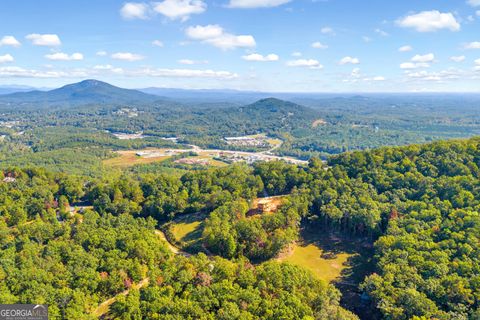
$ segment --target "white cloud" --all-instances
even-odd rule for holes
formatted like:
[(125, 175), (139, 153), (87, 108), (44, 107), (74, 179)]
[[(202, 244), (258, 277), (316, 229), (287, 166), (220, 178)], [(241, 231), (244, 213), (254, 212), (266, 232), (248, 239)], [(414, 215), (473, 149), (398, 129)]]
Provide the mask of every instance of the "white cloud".
[(218, 25), (210, 25), (202, 26), (198, 25), (193, 27), (188, 27), (186, 30), (186, 34), (189, 38), (207, 43), (224, 50), (239, 48), (244, 48), (255, 47), (256, 43), (254, 37), (250, 35), (235, 35), (227, 33)]
[(7, 77), (30, 78), (83, 78), (88, 77), (89, 73), (84, 70), (79, 69), (75, 69), (67, 71), (49, 70), (45, 71), (32, 69), (27, 69), (15, 66), (9, 67), (0, 67), (0, 77)]
[(228, 79), (233, 79), (238, 78), (238, 74), (225, 71), (204, 70), (188, 69), (158, 69), (147, 68), (133, 71), (128, 75), (135, 76), (144, 76), (159, 77), (182, 78), (205, 78)]
[(408, 52), (413, 50), (413, 49), (410, 45), (406, 45), (401, 47), (398, 49), (398, 51), (403, 52)]
[(375, 32), (376, 33), (380, 35), (385, 37), (388, 36), (389, 36), (389, 34), (383, 30), (382, 30), (378, 28), (374, 30)]
[(437, 31), (443, 29), (448, 29), (452, 31), (459, 31), (461, 28), (460, 24), (457, 21), (452, 13), (442, 13), (436, 10), (430, 11), (425, 11), (415, 14), (410, 15), (399, 19), (396, 21), (397, 25), (407, 28), (413, 28), (419, 32), (432, 32)]
[(152, 44), (153, 46), (162, 47), (164, 46), (164, 43), (162, 41), (158, 40), (154, 40), (153, 42), (152, 40)]
[(127, 52), (119, 52), (111, 55), (112, 58), (118, 60), (131, 61), (129, 62), (142, 60), (145, 58), (141, 55)]
[(315, 42), (311, 44), (312, 47), (318, 49), (327, 49), (328, 47), (328, 45), (323, 44), (320, 42)]
[[(372, 77), (367, 77), (362, 79), (363, 81), (368, 82), (378, 82), (385, 81), (386, 79), (385, 77), (381, 76), (376, 76)], [(350, 82), (354, 82), (356, 81), (352, 81)]]
[(430, 64), (426, 63), (422, 63), (406, 62), (405, 63), (401, 63), (400, 66), (401, 69), (411, 69), (426, 68), (430, 67)]
[(476, 42), (471, 42), (464, 45), (465, 49), (480, 49), (480, 42), (478, 41), (474, 41)]
[(60, 38), (55, 34), (30, 34), (26, 36), (26, 39), (31, 40), (33, 45), (42, 46), (60, 46), (61, 44)]
[(424, 63), (429, 63), (434, 61), (435, 59), (435, 57), (433, 53), (429, 53), (429, 54), (422, 55), (418, 55), (418, 54), (413, 57), (412, 57), (411, 61), (413, 62)]
[(15, 37), (11, 36), (5, 36), (1, 39), (0, 40), (0, 46), (8, 46), (17, 47), (21, 46), (21, 44)]
[(467, 3), (472, 6), (475, 7), (480, 6), (480, 0), (468, 0)]
[(454, 56), (450, 57), (450, 60), (456, 62), (462, 62), (467, 58), (463, 55), (459, 56)]
[(14, 59), (10, 54), (6, 54), (4, 55), (0, 55), (0, 63), (2, 63), (13, 62), (14, 60)]
[(93, 77), (106, 74), (120, 75), (128, 77), (153, 77), (176, 78), (204, 78), (226, 80), (238, 78), (238, 74), (227, 71), (204, 70), (186, 69), (165, 69), (145, 68), (125, 70), (108, 64), (106, 65), (97, 65), (92, 68), (86, 69), (77, 68), (73, 69), (58, 70), (48, 69), (44, 70), (28, 69), (16, 66), (6, 67), (0, 67), (0, 77), (36, 78), (80, 78)]
[(124, 72), (125, 71), (121, 68), (118, 68), (113, 66), (109, 64), (105, 65), (97, 65), (92, 69), (99, 71), (108, 71), (115, 74), (123, 74)]
[(417, 68), (417, 64), (409, 62), (403, 62), (405, 63), (401, 63), (400, 66), (401, 69), (415, 69)]
[(255, 53), (247, 55), (246, 55), (241, 58), (247, 61), (266, 62), (278, 61), (279, 60), (279, 56), (275, 54), (269, 54), (264, 56), (260, 54)]
[(360, 60), (359, 59), (354, 57), (347, 56), (343, 58), (339, 61), (340, 66), (341, 65), (352, 64), (359, 64), (360, 62)]
[(352, 71), (350, 76), (354, 78), (356, 78), (360, 77), (361, 73), (361, 72), (360, 68), (354, 68)]
[(224, 32), (223, 28), (218, 25), (208, 25), (204, 26), (198, 25), (194, 27), (188, 27), (186, 31), (186, 35), (190, 38), (196, 40), (207, 40), (209, 39), (221, 37), (224, 33)]
[(474, 68), (475, 71), (480, 71), (480, 57), (478, 60), (477, 58), (474, 62), (476, 66)]
[(301, 57), (302, 55), (302, 53), (300, 52), (293, 52), (291, 55), (294, 57)]
[(476, 13), (477, 16), (480, 16), (480, 10), (477, 10)]
[(106, 56), (108, 53), (106, 51), (100, 50), (102, 51), (97, 51), (96, 54), (98, 56)]
[(208, 61), (206, 60), (196, 61), (198, 60), (185, 59), (181, 59), (177, 61), (180, 64), (189, 65), (204, 64), (208, 64)]
[(195, 61), (188, 59), (181, 59), (177, 61), (179, 64), (190, 65), (194, 65), (195, 63)]
[(257, 8), (276, 7), (287, 3), (291, 1), (292, 0), (230, 0), (228, 7), (233, 8)]
[(334, 30), (330, 27), (324, 27), (320, 30), (322, 34), (331, 35), (335, 35), (335, 34)]
[(324, 67), (317, 60), (313, 59), (300, 59), (296, 60), (288, 61), (286, 65), (290, 67), (306, 67), (312, 69), (321, 69)]
[[(92, 75), (98, 75), (104, 73), (111, 73), (131, 77), (151, 77), (174, 78), (204, 78), (224, 80), (228, 80), (238, 78), (238, 74), (227, 71), (222, 71), (194, 69), (179, 69), (157, 68), (149, 68), (129, 69), (125, 70), (121, 68), (114, 67), (108, 64), (106, 65), (98, 65), (93, 68), (95, 69), (88, 72)], [(185, 59), (179, 61), (197, 64), (198, 63), (207, 63), (207, 61), (197, 61)]]
[(153, 8), (155, 12), (159, 13), (173, 20), (179, 19), (186, 22), (192, 14), (199, 14), (204, 12), (207, 7), (206, 3), (201, 0), (163, 0), (165, 1), (155, 3)]
[(426, 68), (430, 67), (430, 63), (436, 62), (435, 61), (435, 56), (432, 52), (428, 54), (422, 55), (416, 55), (411, 58), (410, 62), (407, 62), (400, 64), (400, 68), (403, 69), (411, 69)]
[(149, 8), (147, 4), (143, 3), (127, 2), (121, 7), (120, 12), (121, 16), (126, 19), (147, 19), (148, 17), (148, 12)]
[(452, 68), (452, 69), (445, 70), (437, 72), (430, 72), (423, 70), (424, 71), (406, 72), (407, 77), (413, 80), (429, 81), (440, 82), (444, 82), (447, 80), (454, 80), (458, 79), (462, 76), (463, 72), (460, 70)]
[(373, 40), (371, 38), (367, 36), (363, 36), (362, 39), (364, 42), (369, 43)]
[(206, 42), (210, 43), (215, 46), (224, 50), (233, 49), (239, 47), (243, 48), (254, 47), (256, 46), (256, 43), (254, 37), (250, 35), (239, 35), (225, 34), (220, 37), (206, 40)]
[(357, 68), (354, 68), (349, 76), (342, 81), (345, 83), (358, 83), (359, 81), (370, 82), (375, 82), (386, 81), (385, 77), (381, 76), (366, 77), (362, 75), (360, 68), (356, 67)]
[(83, 54), (79, 53), (74, 53), (70, 55), (60, 52), (56, 52), (58, 53), (54, 53), (45, 55), (45, 59), (46, 58), (53, 61), (79, 61), (84, 59)]

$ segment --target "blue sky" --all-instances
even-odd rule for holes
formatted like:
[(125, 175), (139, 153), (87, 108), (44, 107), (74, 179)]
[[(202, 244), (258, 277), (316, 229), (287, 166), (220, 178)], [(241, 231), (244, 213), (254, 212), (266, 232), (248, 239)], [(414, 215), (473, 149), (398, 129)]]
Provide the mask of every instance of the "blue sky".
[(333, 0), (160, 0), (152, 2), (94, 1), (81, 0), (71, 1), (50, 0), (46, 1), (30, 0), (3, 0), (0, 12), (0, 85), (18, 84), (47, 87), (54, 87), (88, 78), (95, 78), (128, 88), (164, 87), (296, 92), (398, 92), (429, 91), (480, 92), (480, 0), (435, 1)]

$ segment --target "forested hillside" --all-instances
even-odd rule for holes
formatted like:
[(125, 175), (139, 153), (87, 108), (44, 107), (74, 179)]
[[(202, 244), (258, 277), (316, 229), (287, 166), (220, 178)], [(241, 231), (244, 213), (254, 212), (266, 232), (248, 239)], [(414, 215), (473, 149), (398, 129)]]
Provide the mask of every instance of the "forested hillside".
[[(110, 308), (110, 314), (125, 319), (174, 317), (191, 318), (213, 317), (218, 318), (352, 319), (356, 318), (340, 307), (338, 291), (300, 268), (269, 261), (299, 237), (301, 229), (306, 227), (320, 234), (333, 230), (374, 243), (375, 265), (358, 289), (363, 294), (366, 308), (379, 311), (384, 319), (475, 319), (479, 316), (480, 278), (479, 244), (480, 224), (479, 208), (480, 202), (480, 138), (401, 147), (386, 147), (371, 151), (347, 153), (331, 158), (327, 165), (313, 158), (307, 167), (299, 167), (281, 162), (258, 163), (253, 166), (233, 165), (223, 168), (186, 172), (179, 176), (162, 173), (107, 175), (97, 178), (48, 173), (42, 169), (9, 169), (4, 171), (0, 186), (1, 246), (0, 273), (2, 280), (0, 297), (8, 302), (33, 302), (39, 296), (58, 307), (53, 309), (54, 318), (87, 317), (106, 298), (132, 287), (130, 293), (118, 299)], [(206, 254), (173, 257), (154, 231), (175, 218), (186, 215), (206, 215), (205, 226), (197, 250)], [(284, 205), (274, 213), (253, 218), (247, 214), (254, 198), (264, 195), (285, 195)], [(149, 284), (137, 290), (133, 284), (149, 278)], [(81, 204), (85, 209), (71, 211), (71, 204)]]

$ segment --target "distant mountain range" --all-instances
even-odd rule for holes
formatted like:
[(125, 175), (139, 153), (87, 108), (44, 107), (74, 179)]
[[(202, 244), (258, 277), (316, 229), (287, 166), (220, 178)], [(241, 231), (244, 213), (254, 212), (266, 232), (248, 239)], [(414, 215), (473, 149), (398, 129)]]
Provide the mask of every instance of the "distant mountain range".
[(0, 95), (4, 95), (19, 92), (25, 92), (37, 90), (41, 91), (45, 91), (49, 89), (43, 88), (38, 88), (29, 86), (17, 85), (1, 85), (0, 88)]
[(57, 89), (46, 91), (41, 91), (37, 90), (31, 91), (11, 93), (0, 96), (0, 104), (7, 105), (17, 104), (18, 105), (30, 105), (39, 107), (60, 106), (73, 106), (95, 104), (122, 105), (135, 104), (133, 105), (152, 103), (161, 99), (160, 97), (135, 90), (120, 88), (98, 80), (86, 80), (81, 82), (67, 85)]
[(139, 91), (164, 97), (177, 101), (187, 103), (213, 103), (226, 102), (240, 104), (245, 104), (265, 98), (271, 97), (272, 93), (249, 91), (245, 91), (222, 89), (182, 89), (149, 87), (151, 88), (138, 89)]
[[(34, 88), (27, 86), (13, 85), (9, 86), (5, 85), (0, 86), (0, 108), (20, 108), (24, 109), (57, 108), (64, 108), (87, 105), (110, 106), (142, 106), (155, 104), (172, 106), (175, 102), (185, 105), (193, 105), (197, 107), (214, 108), (233, 107), (231, 111), (238, 107), (239, 111), (248, 113), (249, 109), (244, 106), (260, 100), (269, 105), (268, 98), (272, 97), (297, 103), (296, 110), (300, 110), (300, 105), (320, 109), (326, 106), (335, 106), (346, 108), (354, 106), (358, 109), (364, 106), (371, 108), (373, 104), (382, 108), (398, 105), (424, 102), (428, 103), (432, 99), (436, 101), (458, 100), (458, 94), (377, 94), (371, 93), (362, 95), (345, 93), (273, 93), (249, 91), (227, 90), (206, 90), (184, 89), (156, 88), (152, 87), (138, 90), (120, 88), (98, 80), (85, 80), (77, 83), (66, 85), (58, 89)], [(461, 98), (478, 99), (479, 94), (462, 94)]]

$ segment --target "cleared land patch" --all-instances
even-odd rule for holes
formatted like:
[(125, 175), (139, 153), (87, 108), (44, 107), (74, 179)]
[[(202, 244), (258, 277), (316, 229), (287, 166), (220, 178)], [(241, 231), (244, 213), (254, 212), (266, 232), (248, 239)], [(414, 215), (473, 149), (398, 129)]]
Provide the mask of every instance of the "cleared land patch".
[(342, 270), (346, 268), (347, 260), (353, 255), (346, 253), (339, 253), (331, 257), (325, 257), (325, 252), (313, 243), (308, 244), (301, 243), (293, 245), (292, 252), (285, 257), (279, 259), (280, 261), (289, 262), (296, 265), (301, 266), (313, 272), (317, 277), (326, 281), (330, 282), (340, 277)]
[(195, 213), (193, 214), (189, 214), (176, 217), (173, 221), (169, 224), (167, 232), (169, 240), (177, 246), (183, 250), (190, 252), (196, 252), (203, 251), (201, 240), (204, 225), (203, 222), (208, 216), (205, 214)]
[(267, 214), (276, 212), (282, 204), (284, 200), (285, 196), (271, 196), (273, 197), (257, 198), (252, 203), (251, 209), (247, 212), (247, 216), (252, 217), (258, 216), (262, 214)]
[[(340, 234), (327, 230), (323, 231), (315, 231), (303, 230), (301, 234), (301, 239), (280, 255), (278, 260), (287, 262), (301, 266), (313, 272), (317, 277), (326, 281), (340, 283), (346, 285), (353, 285), (361, 280), (367, 272), (369, 268), (369, 261), (362, 261), (360, 257), (370, 257), (371, 244), (368, 241), (346, 237)], [(357, 273), (353, 273), (354, 268)]]
[(322, 125), (326, 125), (328, 123), (323, 119), (319, 119), (315, 120), (312, 124), (312, 127), (315, 128)]
[(108, 159), (103, 161), (103, 165), (114, 167), (127, 167), (132, 166), (138, 164), (146, 164), (150, 163), (163, 161), (171, 157), (169, 156), (147, 157), (142, 157), (137, 155), (138, 150), (129, 150), (125, 151), (118, 151), (119, 156), (114, 158)]

